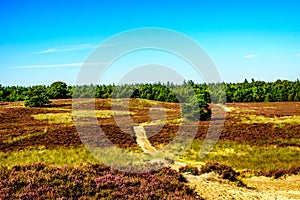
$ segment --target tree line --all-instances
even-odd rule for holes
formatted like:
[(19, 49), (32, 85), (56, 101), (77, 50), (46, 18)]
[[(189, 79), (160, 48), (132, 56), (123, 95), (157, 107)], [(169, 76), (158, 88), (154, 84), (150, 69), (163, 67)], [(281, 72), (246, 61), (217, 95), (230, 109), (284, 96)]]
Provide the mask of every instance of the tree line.
[[(300, 101), (300, 81), (278, 80), (274, 82), (254, 81), (248, 82), (246, 78), (243, 83), (196, 84), (192, 81), (184, 81), (183, 84), (178, 85), (171, 83), (161, 84), (163, 83), (145, 84), (111, 85), (95, 85), (73, 86), (69, 86), (65, 83), (60, 81), (55, 82), (49, 86), (40, 85), (27, 87), (21, 86), (4, 86), (0, 85), (0, 101), (6, 101), (10, 102), (27, 100), (34, 95), (36, 97), (41, 96), (48, 99), (65, 99), (74, 97), (83, 98), (88, 98), (92, 97), (99, 98), (138, 98), (161, 101), (168, 102), (184, 102), (184, 97), (195, 95), (209, 103), (214, 97), (218, 98), (222, 92), (226, 95), (225, 102), (270, 102), (293, 101)], [(223, 91), (216, 89), (219, 85), (223, 85)], [(218, 102), (223, 101), (218, 99)]]
[(293, 101), (300, 101), (300, 81), (278, 80), (274, 82), (255, 81), (253, 78), (250, 83), (247, 79), (241, 83), (231, 83), (197, 84), (192, 81), (184, 81), (181, 85), (170, 83), (138, 84), (116, 85), (98, 85), (68, 86), (65, 82), (58, 81), (53, 83), (49, 86), (39, 85), (26, 87), (20, 86), (4, 86), (0, 85), (0, 101), (6, 101), (10, 102), (17, 101), (24, 101), (24, 106), (35, 107), (42, 106), (49, 103), (51, 99), (85, 98), (139, 98), (167, 102), (178, 102), (182, 103), (182, 108), (193, 117), (199, 116), (200, 112), (200, 119), (209, 119), (211, 112), (208, 104), (212, 102), (216, 103), (233, 102), (270, 102)]

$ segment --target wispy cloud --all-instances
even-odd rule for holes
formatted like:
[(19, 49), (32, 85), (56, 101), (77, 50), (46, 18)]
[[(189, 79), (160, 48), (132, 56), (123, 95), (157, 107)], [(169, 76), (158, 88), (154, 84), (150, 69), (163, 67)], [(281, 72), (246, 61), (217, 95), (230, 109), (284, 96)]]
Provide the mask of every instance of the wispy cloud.
[(250, 59), (255, 58), (257, 56), (254, 54), (247, 54), (243, 56), (245, 57), (243, 58)]
[(50, 68), (55, 68), (70, 67), (87, 66), (97, 66), (106, 64), (108, 64), (103, 62), (100, 62), (96, 63), (73, 63), (57, 64), (40, 65), (32, 65), (16, 66), (15, 66), (11, 68), (20, 69), (33, 69)]
[(55, 49), (48, 49), (43, 51), (37, 52), (34, 53), (36, 54), (41, 54), (48, 53), (55, 52)]
[(32, 54), (42, 54), (58, 52), (76, 51), (81, 50), (94, 48), (97, 46), (95, 46), (91, 43), (88, 43), (84, 44), (73, 45), (65, 46), (61, 46), (47, 49), (42, 51), (35, 52)]
[(300, 52), (295, 55), (296, 57), (300, 57)]

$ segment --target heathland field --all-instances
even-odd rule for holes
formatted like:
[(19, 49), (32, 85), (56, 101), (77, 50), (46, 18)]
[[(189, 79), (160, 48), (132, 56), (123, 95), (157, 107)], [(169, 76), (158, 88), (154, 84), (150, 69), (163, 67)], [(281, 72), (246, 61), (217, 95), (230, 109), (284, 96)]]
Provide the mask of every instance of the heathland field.
[[(247, 199), (276, 199), (300, 199), (299, 187), (300, 183), (300, 102), (233, 103), (226, 104), (226, 117), (222, 132), (216, 145), (205, 158), (198, 158), (202, 143), (209, 127), (211, 121), (200, 121), (193, 141), (186, 151), (175, 160), (169, 161), (169, 167), (154, 171), (137, 174), (119, 171), (102, 164), (90, 154), (83, 144), (77, 132), (72, 113), (72, 100), (53, 100), (50, 105), (39, 108), (23, 107), (23, 102), (1, 103), (0, 108), (0, 166), (0, 199), (11, 198), (27, 199), (44, 198), (104, 198), (116, 199), (120, 198), (143, 199), (216, 199), (220, 198)], [(130, 152), (143, 154), (149, 146), (156, 151), (161, 149), (172, 141), (181, 125), (185, 119), (181, 119), (179, 104), (137, 99), (129, 99), (129, 110), (124, 107), (124, 99), (118, 100), (112, 112), (110, 99), (96, 99), (95, 112), (98, 122), (108, 139), (116, 146)], [(139, 141), (128, 125), (128, 113), (135, 125), (143, 126), (147, 136)], [(77, 116), (90, 118), (88, 111), (77, 111)], [(125, 130), (121, 128), (120, 123), (124, 123)], [(114, 119), (117, 114), (119, 123)]]

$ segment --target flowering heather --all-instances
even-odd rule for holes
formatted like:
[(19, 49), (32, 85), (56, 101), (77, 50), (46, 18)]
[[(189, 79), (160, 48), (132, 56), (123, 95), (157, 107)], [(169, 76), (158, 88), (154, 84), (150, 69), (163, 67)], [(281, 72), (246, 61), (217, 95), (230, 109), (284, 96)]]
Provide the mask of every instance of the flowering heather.
[(140, 174), (132, 174), (118, 171), (101, 164), (97, 164), (79, 167), (51, 167), (40, 163), (21, 166), (13, 166), (12, 168), (2, 167), (0, 170), (0, 199), (55, 199), (59, 198), (66, 199), (87, 199), (91, 198), (102, 199), (197, 199), (201, 199), (196, 193), (182, 182), (181, 183), (180, 174), (168, 168), (164, 168), (156, 172), (151, 172)]

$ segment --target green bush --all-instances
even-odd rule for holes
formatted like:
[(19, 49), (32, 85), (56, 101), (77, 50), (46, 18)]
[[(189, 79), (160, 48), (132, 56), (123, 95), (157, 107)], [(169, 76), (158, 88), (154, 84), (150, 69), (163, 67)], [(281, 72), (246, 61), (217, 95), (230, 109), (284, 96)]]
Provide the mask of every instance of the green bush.
[(55, 81), (57, 82), (52, 83), (49, 89), (49, 95), (51, 99), (61, 99), (68, 98), (68, 94), (67, 96), (68, 91), (67, 88), (67, 84), (63, 82), (59, 81)]
[(30, 88), (27, 94), (24, 104), (25, 106), (34, 107), (40, 107), (45, 105), (46, 104), (50, 103), (48, 94), (45, 86), (34, 86)]
[(211, 116), (211, 109), (210, 109), (208, 104), (204, 99), (202, 95), (196, 95), (193, 97), (192, 98), (190, 103), (183, 103), (182, 106), (183, 113), (185, 118), (189, 120), (210, 120)]

